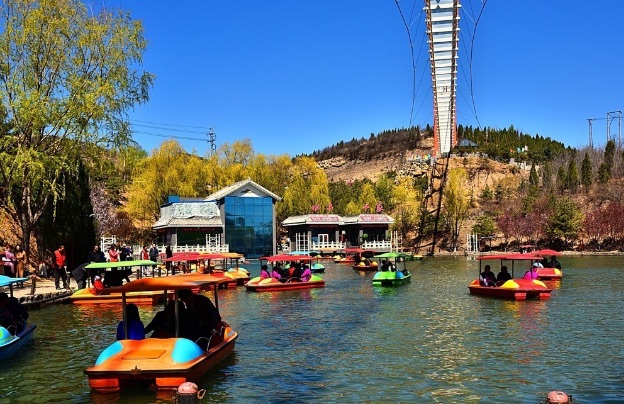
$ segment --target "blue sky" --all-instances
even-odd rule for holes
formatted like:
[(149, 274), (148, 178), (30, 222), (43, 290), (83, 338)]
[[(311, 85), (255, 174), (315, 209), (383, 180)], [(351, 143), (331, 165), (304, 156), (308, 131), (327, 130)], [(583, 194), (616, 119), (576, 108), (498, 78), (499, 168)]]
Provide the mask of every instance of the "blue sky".
[[(177, 138), (186, 149), (204, 156), (209, 150), (207, 131), (213, 127), (217, 146), (248, 138), (257, 153), (297, 155), (390, 129), (432, 123), (432, 94), (421, 0), (400, 3), (404, 16), (410, 22), (416, 63), (415, 86), (408, 34), (394, 0), (343, 0), (143, 1), (119, 0), (114, 5), (130, 11), (132, 18), (142, 20), (149, 43), (143, 67), (157, 76), (148, 102), (129, 113), (137, 142), (149, 152), (169, 137)], [(470, 41), (482, 2), (463, 0), (458, 75), (458, 124), (502, 128), (512, 125), (528, 134), (547, 136), (577, 148), (588, 144), (588, 118), (597, 118), (593, 123), (594, 146), (606, 143), (606, 112), (624, 110), (623, 26), (624, 0), (606, 0), (597, 4), (585, 1), (489, 0), (479, 21), (473, 48)], [(618, 136), (618, 120), (611, 122), (611, 136)], [(411, 111), (414, 86), (416, 90), (413, 115)]]

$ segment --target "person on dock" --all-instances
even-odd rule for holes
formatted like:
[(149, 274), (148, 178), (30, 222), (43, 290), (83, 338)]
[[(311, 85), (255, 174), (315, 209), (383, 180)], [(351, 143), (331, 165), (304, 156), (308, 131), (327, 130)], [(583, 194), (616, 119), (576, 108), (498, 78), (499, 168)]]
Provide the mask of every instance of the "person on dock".
[[(138, 308), (135, 304), (130, 303), (126, 305), (127, 332), (127, 339), (140, 340), (145, 338), (145, 328), (140, 318)], [(117, 329), (116, 336), (116, 340), (121, 340), (126, 339), (124, 333), (124, 322), (123, 320), (119, 322)]]
[[(19, 244), (15, 246), (15, 253), (14, 251), (15, 259), (15, 266), (16, 264), (15, 270), (17, 278), (24, 278), (24, 273), (26, 260), (26, 256), (25, 252)], [(17, 287), (24, 288), (23, 282), (20, 282)]]
[(119, 253), (115, 244), (112, 244), (108, 250), (109, 262), (119, 262)]
[(66, 268), (66, 254), (64, 245), (60, 245), (58, 249), (54, 251), (53, 268), (55, 284), (56, 290), (61, 290), (60, 285), (60, 280), (62, 279), (64, 289), (69, 289)]

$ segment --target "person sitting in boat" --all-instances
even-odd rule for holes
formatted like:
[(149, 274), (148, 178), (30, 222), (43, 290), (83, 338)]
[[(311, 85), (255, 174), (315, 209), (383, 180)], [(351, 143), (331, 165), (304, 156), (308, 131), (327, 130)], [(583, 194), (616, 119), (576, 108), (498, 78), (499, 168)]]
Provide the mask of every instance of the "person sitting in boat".
[(273, 267), (271, 275), (272, 278), (277, 279), (279, 280), (282, 276), (280, 272), (279, 272), (277, 267)]
[(388, 261), (388, 268), (391, 272), (395, 272), (396, 271), (396, 267), (392, 262)]
[(501, 282), (501, 284), (508, 280), (512, 279), (512, 277), (508, 270), (506, 266), (501, 266), (501, 270), (497, 276), (496, 279), (497, 282)]
[[(145, 334), (148, 334), (153, 331), (151, 338), (170, 338), (175, 336), (175, 301), (170, 299), (164, 310), (158, 312), (151, 321), (145, 328)], [(179, 309), (182, 318), (182, 310), (184, 310), (184, 305), (180, 303)]]
[(271, 276), (268, 271), (268, 267), (265, 263), (263, 266), (262, 264), (260, 275), (261, 280), (268, 279), (271, 277)]
[(381, 271), (384, 272), (388, 271), (389, 269), (389, 263), (386, 259), (382, 260)]
[(353, 258), (354, 262), (355, 265), (359, 265), (359, 264), (362, 260), (360, 254), (358, 253), (356, 253)]
[(310, 268), (307, 264), (304, 264), (303, 269), (303, 271), (300, 278), (302, 282), (306, 282), (310, 280), (312, 275), (312, 272)]
[(557, 260), (555, 256), (552, 256), (549, 267), (552, 268), (561, 269), (561, 265), (558, 260)]
[[(127, 333), (127, 339), (140, 340), (145, 338), (145, 328), (140, 318), (138, 308), (135, 304), (130, 303), (126, 305)], [(124, 322), (125, 321), (121, 320), (118, 325), (116, 335), (117, 340), (121, 340), (126, 339), (124, 333)]]
[(17, 326), (16, 322), (9, 308), (9, 296), (4, 292), (0, 292), (0, 325), (8, 330), (14, 334)]
[(294, 263), (296, 264), (291, 264), (290, 271), (290, 278), (292, 279), (299, 280), (301, 277), (303, 272), (302, 267), (300, 263)]
[(181, 289), (178, 295), (186, 307), (187, 316), (181, 318), (181, 325), (180, 335), (195, 341), (202, 349), (206, 349), (216, 327), (221, 321), (221, 317), (217, 309), (209, 298), (200, 294), (194, 294), (191, 289)]
[(105, 286), (103, 282), (102, 283), (102, 278), (99, 274), (94, 277), (93, 286), (96, 292), (97, 293), (105, 288)]
[(369, 258), (365, 258), (364, 261), (364, 266), (370, 266), (371, 264), (371, 262)]
[(547, 258), (545, 257), (543, 257), (539, 262), (542, 266), (544, 268), (552, 268), (552, 267), (549, 262)]
[(533, 280), (538, 278), (537, 269), (539, 268), (538, 266), (539, 262), (538, 264), (537, 262), (533, 264), (530, 270), (529, 270), (524, 274), (523, 279)]
[(494, 274), (491, 270), (490, 265), (485, 265), (483, 272), (480, 273), (479, 277), (479, 281), (482, 287), (483, 286), (496, 286), (496, 277)]

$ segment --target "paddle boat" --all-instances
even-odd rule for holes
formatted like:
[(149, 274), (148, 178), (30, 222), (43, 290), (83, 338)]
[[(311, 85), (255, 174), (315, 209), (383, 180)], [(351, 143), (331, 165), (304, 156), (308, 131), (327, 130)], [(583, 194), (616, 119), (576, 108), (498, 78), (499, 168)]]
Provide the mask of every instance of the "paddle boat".
[[(115, 304), (120, 303), (122, 297), (120, 293), (112, 292), (113, 288), (97, 289), (93, 287), (89, 287), (75, 291), (68, 300), (74, 304)], [(89, 274), (105, 273), (105, 277), (115, 273), (120, 268), (131, 267), (143, 267), (155, 265), (154, 261), (146, 260), (134, 260), (130, 261), (106, 262), (88, 264), (85, 267)], [(163, 293), (152, 291), (138, 291), (126, 294), (126, 299), (128, 303), (143, 304), (157, 304), (163, 301), (164, 297)]]
[[(411, 273), (407, 270), (405, 262), (405, 254), (394, 252), (389, 252), (373, 256), (375, 258), (379, 258), (383, 260), (385, 259), (387, 263), (381, 265), (381, 270), (375, 273), (372, 282), (374, 286), (396, 286), (411, 282)], [(399, 271), (398, 266), (399, 262), (403, 262), (403, 269)], [(394, 263), (389, 265), (390, 259), (394, 260)]]
[[(197, 273), (204, 273), (222, 277), (226, 280), (219, 287), (226, 288), (234, 288), (240, 283), (242, 285), (249, 279), (249, 275), (247, 271), (230, 271), (226, 269), (226, 260), (234, 257), (229, 253), (182, 253), (166, 259), (163, 261), (180, 262), (188, 262), (186, 263), (196, 262), (195, 269)], [(218, 268), (214, 261), (222, 261)], [(238, 259), (243, 256), (237, 254), (234, 258)], [(189, 263), (189, 268), (192, 267)]]
[[(102, 351), (93, 366), (88, 367), (84, 371), (88, 378), (90, 388), (94, 391), (102, 393), (111, 393), (137, 385), (151, 385), (160, 390), (172, 390), (186, 382), (198, 382), (209, 369), (233, 351), (238, 334), (223, 320), (217, 325), (210, 338), (201, 337), (197, 342), (179, 337), (180, 323), (179, 305), (175, 305), (175, 338), (147, 338), (139, 340), (124, 339), (116, 341)], [(218, 311), (218, 285), (223, 282), (223, 278), (205, 274), (194, 274), (190, 276), (185, 275), (154, 278), (144, 278), (114, 288), (113, 292), (122, 294), (123, 317), (126, 321), (126, 298), (129, 292), (159, 291), (162, 295), (172, 291), (177, 302), (178, 292), (183, 289), (213, 288), (215, 305)], [(202, 349), (198, 344), (203, 339), (208, 339), (207, 350)], [(127, 336), (127, 328), (123, 333)]]
[(227, 276), (232, 278), (236, 280), (236, 286), (242, 286), (250, 280), (250, 275), (248, 270), (242, 267), (239, 267), (239, 263), (244, 261), (244, 255), (237, 253), (220, 253), (230, 261), (229, 266), (230, 266), (226, 271)]
[[(245, 286), (248, 291), (261, 292), (280, 291), (304, 289), (317, 288), (325, 287), (325, 282), (319, 275), (311, 274), (309, 281), (303, 281), (297, 277), (283, 277), (278, 279), (272, 277), (265, 279), (258, 277), (251, 279)], [(296, 261), (309, 263), (314, 257), (303, 255), (291, 256), (293, 255), (275, 255), (277, 256), (261, 257), (260, 260), (261, 266), (264, 260), (268, 263), (292, 263)]]
[[(24, 322), (23, 326), (19, 327), (12, 325), (6, 327), (0, 326), (0, 361), (8, 358), (15, 354), (34, 337), (34, 330), (38, 326)], [(11, 278), (0, 274), (0, 287), (9, 287), (9, 293), (7, 294), (10, 298), (13, 297), (13, 285), (17, 283), (22, 283), (28, 280), (27, 278)]]
[[(511, 266), (511, 279), (504, 281), (496, 282), (495, 286), (487, 286), (478, 278), (471, 283), (468, 287), (471, 294), (495, 297), (516, 300), (525, 300), (531, 298), (536, 298), (542, 300), (550, 298), (552, 289), (547, 287), (541, 280), (535, 279), (519, 279), (514, 276), (515, 271), (521, 271), (523, 275), (526, 271), (520, 267), (524, 263), (528, 262), (530, 268), (530, 263), (540, 259), (533, 254), (509, 254), (505, 255), (493, 255), (476, 257), (479, 262), (479, 274), (482, 274), (482, 262), (488, 260), (500, 260), (501, 268), (507, 260)], [(519, 267), (515, 269), (517, 262)]]
[(537, 272), (539, 280), (561, 280), (563, 274), (561, 268), (561, 266), (555, 257), (563, 255), (558, 251), (550, 249), (543, 249), (541, 250), (534, 251), (530, 254), (540, 257), (544, 258), (541, 262), (544, 266), (544, 268), (538, 268)]
[[(312, 253), (318, 253), (313, 251), (310, 255), (302, 251), (295, 251), (288, 254), (297, 257), (303, 256), (307, 257), (308, 256), (312, 258), (309, 261), (315, 260), (316, 262), (312, 264), (311, 262), (309, 263), (312, 273), (324, 273), (325, 269), (325, 266), (319, 262), (320, 255), (312, 255)], [(289, 268), (290, 264), (286, 264), (285, 268)]]
[[(362, 257), (359, 263), (355, 263), (352, 267), (354, 270), (363, 271), (378, 271), (379, 267), (377, 262), (373, 259), (374, 257), (374, 251), (369, 250), (365, 250), (361, 255)], [(366, 259), (364, 257), (366, 253)]]
[(346, 264), (352, 265), (355, 261), (355, 254), (362, 254), (365, 250), (361, 248), (357, 247), (348, 247), (341, 251), (338, 256), (335, 257), (334, 261), (335, 263)]

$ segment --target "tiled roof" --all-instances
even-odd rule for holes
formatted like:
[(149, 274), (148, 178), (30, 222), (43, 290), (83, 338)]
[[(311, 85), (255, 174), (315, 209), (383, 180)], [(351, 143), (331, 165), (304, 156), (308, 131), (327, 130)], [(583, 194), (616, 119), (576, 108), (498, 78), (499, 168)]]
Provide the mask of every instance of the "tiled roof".
[(253, 187), (276, 200), (281, 200), (281, 198), (275, 194), (263, 187), (249, 179), (240, 181), (229, 186), (221, 189), (210, 195), (205, 200), (219, 200), (233, 193), (242, 188), (247, 187)]
[(184, 227), (222, 227), (223, 225), (220, 217), (218, 216), (207, 218), (209, 217), (204, 217), (192, 216), (194, 217), (182, 218), (170, 218), (167, 220), (160, 220), (152, 226), (155, 229), (163, 228)]

